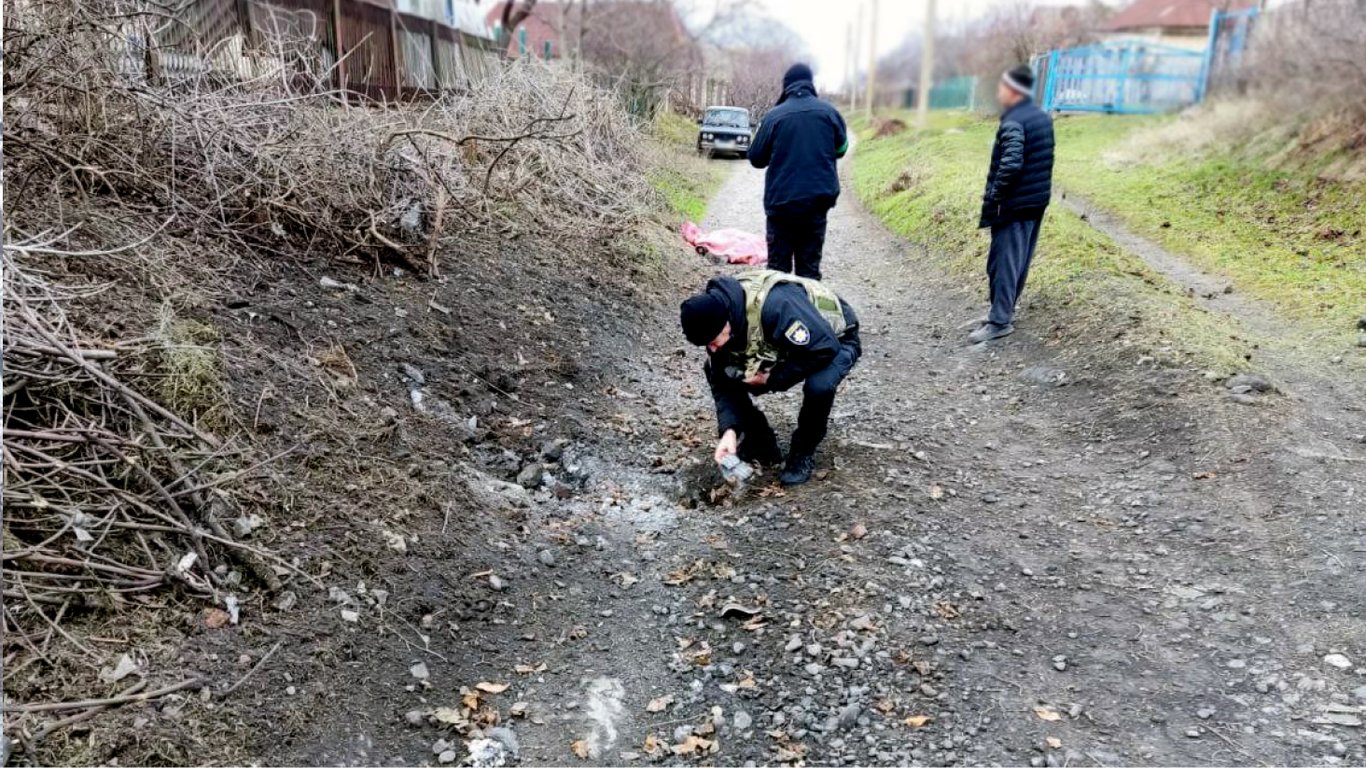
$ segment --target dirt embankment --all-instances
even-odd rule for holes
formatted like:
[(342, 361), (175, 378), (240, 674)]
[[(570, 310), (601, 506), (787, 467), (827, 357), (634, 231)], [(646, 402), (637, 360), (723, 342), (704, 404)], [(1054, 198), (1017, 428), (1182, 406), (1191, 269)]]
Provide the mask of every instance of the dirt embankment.
[[(5, 744), (31, 762), (144, 764), (350, 762), (326, 734), (339, 711), (362, 719), (389, 708), (371, 679), (375, 660), (395, 653), (467, 671), (473, 687), (479, 627), (502, 623), (499, 592), (520, 573), (506, 562), (507, 544), (525, 533), (532, 497), (566, 498), (580, 492), (585, 476), (565, 458), (601, 429), (600, 399), (658, 299), (671, 256), (658, 247), (660, 201), (646, 182), (648, 140), (607, 94), (576, 78), (533, 66), (509, 67), (473, 93), (406, 107), (342, 106), (333, 93), (297, 93), (270, 79), (230, 84), (203, 77), (149, 84), (98, 43), (104, 23), (58, 4), (43, 4), (6, 34), (25, 44), (6, 72), (6, 197), (5, 646)], [(80, 53), (88, 68), (54, 66)]]

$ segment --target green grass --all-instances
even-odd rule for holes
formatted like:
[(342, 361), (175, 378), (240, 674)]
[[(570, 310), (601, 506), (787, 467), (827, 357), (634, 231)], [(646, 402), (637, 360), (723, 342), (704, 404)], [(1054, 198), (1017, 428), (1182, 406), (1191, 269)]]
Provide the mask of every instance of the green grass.
[[(1099, 340), (1174, 364), (1191, 364), (1228, 371), (1243, 367), (1247, 347), (1229, 321), (1200, 310), (1181, 290), (1061, 206), (1053, 206), (1045, 220), (1025, 299), (1027, 315), (1039, 336), (1054, 339)], [(854, 154), (853, 183), (857, 195), (893, 232), (930, 246), (932, 257), (949, 273), (981, 280), (989, 238), (977, 225), (981, 193), (996, 123), (959, 113), (937, 114), (931, 128), (874, 140), (870, 124), (858, 121), (862, 139)]]
[(661, 193), (671, 214), (696, 222), (704, 216), (708, 202), (718, 189), (724, 178), (722, 166), (696, 155), (697, 125), (683, 116), (665, 113), (659, 117), (654, 126), (653, 133), (661, 148), (658, 159), (648, 173), (651, 184)]
[(1287, 317), (1302, 321), (1326, 340), (1340, 346), (1352, 337), (1355, 318), (1366, 312), (1366, 185), (1319, 178), (1318, 170), (1334, 159), (1328, 155), (1285, 169), (1275, 168), (1274, 155), (1285, 152), (1285, 141), (1264, 141), (1244, 129), (1245, 139), (1190, 141), (1191, 135), (1209, 131), (1228, 132), (1229, 126), (1202, 127), (1201, 118), (1141, 119), (1088, 116), (1058, 120), (1058, 185), (1111, 212), (1133, 230), (1204, 269), (1227, 276), (1237, 291), (1268, 301)]

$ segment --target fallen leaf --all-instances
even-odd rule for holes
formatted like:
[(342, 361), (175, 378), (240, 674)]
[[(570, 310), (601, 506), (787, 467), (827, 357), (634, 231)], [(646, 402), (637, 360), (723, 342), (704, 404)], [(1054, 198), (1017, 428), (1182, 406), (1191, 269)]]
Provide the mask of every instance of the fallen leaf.
[(851, 539), (858, 540), (862, 539), (867, 535), (868, 531), (865, 525), (860, 522), (853, 525), (849, 531), (848, 534)]
[(875, 708), (884, 714), (887, 714), (895, 710), (896, 704), (890, 699), (885, 698), (880, 700), (875, 704)]
[(205, 613), (203, 621), (206, 627), (213, 629), (221, 628), (229, 622), (230, 616), (227, 612), (216, 608), (210, 608)]
[(680, 586), (693, 580), (704, 565), (702, 560), (698, 560), (691, 564), (675, 570), (666, 575), (663, 584), (671, 586)]
[(514, 667), (514, 672), (523, 675), (527, 675), (540, 673), (545, 671), (549, 668), (546, 663), (542, 662), (534, 666), (525, 664), (519, 664)]
[(1062, 719), (1062, 715), (1057, 711), (1045, 706), (1035, 706), (1032, 711), (1042, 720), (1047, 721), (1058, 721)]
[(662, 750), (663, 746), (653, 733), (646, 737), (641, 750), (648, 755), (654, 756)]
[(515, 703), (509, 708), (509, 715), (512, 717), (525, 717), (529, 709), (529, 704), (523, 700)]
[(674, 702), (674, 698), (671, 694), (653, 699), (646, 705), (646, 711), (654, 713), (665, 711)]
[(1052, 749), (1059, 749), (1062, 747), (1062, 743), (1061, 739), (1054, 737), (1047, 737), (1045, 740), (1048, 747)]
[(703, 754), (713, 751), (715, 746), (715, 742), (701, 737), (694, 734), (689, 734), (684, 741), (674, 745), (671, 751), (676, 755), (680, 756), (698, 754)]
[(913, 728), (919, 728), (923, 727), (932, 721), (932, 718), (926, 715), (911, 715), (904, 719), (905, 724)]
[(1201, 480), (1212, 479), (1216, 477), (1216, 473), (1211, 471), (1204, 471), (1193, 474), (1193, 479)]
[(937, 484), (931, 484), (928, 490), (929, 494), (932, 499), (939, 500), (943, 498), (944, 494), (943, 488)]
[(731, 602), (724, 605), (720, 612), (720, 616), (724, 618), (743, 619), (751, 619), (758, 616), (762, 613), (762, 609), (758, 607), (749, 606), (736, 602)]
[(432, 716), (439, 722), (448, 724), (459, 725), (467, 723), (467, 720), (460, 710), (450, 707), (438, 707), (433, 711)]
[(584, 760), (588, 759), (590, 755), (590, 751), (588, 743), (582, 738), (571, 743), (571, 750), (579, 759)]
[(480, 682), (474, 687), (481, 691), (492, 694), (499, 694), (511, 687), (509, 683)]
[(461, 691), (462, 697), (462, 706), (471, 711), (479, 709), (480, 704), (479, 693), (463, 687)]
[(961, 614), (958, 608), (948, 601), (939, 601), (934, 604), (934, 609), (939, 616), (945, 619), (952, 619), (960, 617)]

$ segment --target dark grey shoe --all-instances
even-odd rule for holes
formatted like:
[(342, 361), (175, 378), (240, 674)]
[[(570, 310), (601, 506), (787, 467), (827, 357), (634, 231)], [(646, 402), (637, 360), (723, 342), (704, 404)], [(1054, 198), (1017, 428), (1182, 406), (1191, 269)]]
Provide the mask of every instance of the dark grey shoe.
[(792, 454), (788, 456), (785, 468), (780, 475), (780, 482), (785, 486), (791, 486), (803, 484), (810, 480), (814, 471), (815, 464), (813, 456)]
[(969, 334), (969, 340), (973, 343), (981, 343), (1010, 335), (1015, 330), (1013, 324), (1001, 326), (994, 323), (988, 322)]

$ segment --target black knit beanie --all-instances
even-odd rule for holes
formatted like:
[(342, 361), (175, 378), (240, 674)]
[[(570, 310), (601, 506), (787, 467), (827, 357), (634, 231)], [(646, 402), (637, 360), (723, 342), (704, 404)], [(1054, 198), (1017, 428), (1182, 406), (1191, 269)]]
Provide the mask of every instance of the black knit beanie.
[(686, 338), (692, 345), (703, 346), (713, 341), (719, 334), (729, 320), (729, 311), (724, 302), (710, 293), (702, 293), (689, 298), (680, 305), (680, 321)]
[(1032, 94), (1035, 78), (1032, 70), (1028, 65), (1022, 64), (1007, 71), (1002, 78), (1006, 85), (1027, 96)]
[(789, 67), (785, 73), (783, 79), (783, 88), (785, 89), (797, 82), (813, 82), (814, 78), (813, 72), (809, 66), (803, 63), (796, 63)]

